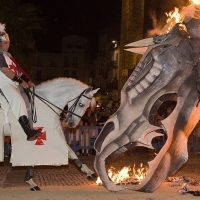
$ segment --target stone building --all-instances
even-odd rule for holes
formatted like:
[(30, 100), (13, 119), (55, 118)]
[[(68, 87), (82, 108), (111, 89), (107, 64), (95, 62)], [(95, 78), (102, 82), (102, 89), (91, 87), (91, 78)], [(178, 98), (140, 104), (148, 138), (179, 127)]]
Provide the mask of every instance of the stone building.
[(62, 38), (62, 48), (60, 53), (37, 52), (37, 54), (33, 54), (29, 56), (31, 63), (31, 73), (36, 83), (39, 83), (53, 78), (62, 77), (69, 77), (77, 79), (82, 81), (85, 83), (89, 83), (89, 43), (87, 39), (77, 35), (70, 35)]
[(120, 19), (110, 26), (101, 31), (99, 35), (99, 43), (98, 56), (95, 60), (93, 68), (93, 74), (92, 81), (94, 85), (101, 88), (101, 92), (111, 97), (118, 98), (120, 97), (120, 92), (124, 84), (132, 72), (142, 56), (124, 50), (126, 44), (136, 41), (143, 38), (143, 34), (144, 30), (143, 28), (144, 22), (144, 0), (122, 0), (121, 9), (121, 14)]

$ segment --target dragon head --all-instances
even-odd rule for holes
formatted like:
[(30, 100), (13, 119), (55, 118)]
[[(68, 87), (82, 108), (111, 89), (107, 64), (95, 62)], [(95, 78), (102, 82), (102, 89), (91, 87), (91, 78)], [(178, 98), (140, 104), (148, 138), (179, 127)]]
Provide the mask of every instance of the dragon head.
[[(163, 181), (181, 167), (188, 160), (187, 144), (188, 138), (200, 118), (200, 111), (197, 105), (198, 96), (196, 88), (196, 71), (194, 66), (200, 67), (198, 63), (200, 53), (199, 46), (199, 37), (192, 40), (189, 29), (193, 28), (194, 22), (197, 27), (200, 27), (200, 20), (191, 18), (185, 25), (181, 24), (176, 24), (172, 30), (167, 34), (154, 38), (154, 43), (148, 46), (142, 58), (129, 78), (122, 89), (121, 94), (121, 104), (119, 108), (108, 120), (104, 126), (95, 143), (96, 156), (95, 159), (95, 168), (105, 187), (111, 191), (118, 191), (128, 189), (151, 192), (158, 188)], [(106, 170), (106, 163), (135, 146), (140, 146), (152, 148), (152, 139), (161, 135), (158, 130), (162, 130), (167, 138), (166, 142), (153, 161), (149, 161), (149, 169), (146, 177), (139, 185), (123, 186), (115, 185), (108, 177)], [(162, 102), (172, 97), (176, 97), (177, 104), (173, 111), (168, 117), (161, 121), (161, 126), (156, 126), (151, 123), (151, 116), (155, 114)]]

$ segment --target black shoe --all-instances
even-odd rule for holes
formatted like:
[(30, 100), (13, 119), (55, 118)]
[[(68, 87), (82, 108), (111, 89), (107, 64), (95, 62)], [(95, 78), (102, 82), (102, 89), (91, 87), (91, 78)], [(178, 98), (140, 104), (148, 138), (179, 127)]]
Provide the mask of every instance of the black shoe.
[(19, 122), (22, 128), (26, 134), (27, 135), (27, 139), (28, 141), (32, 141), (36, 139), (36, 138), (42, 134), (42, 129), (38, 129), (38, 130), (31, 129), (28, 118), (26, 117), (28, 116), (23, 115), (25, 116), (21, 116), (19, 119)]
[(41, 130), (42, 132), (42, 129), (38, 129), (38, 130), (31, 129), (29, 132), (29, 135), (27, 135), (27, 141), (34, 141), (34, 140), (38, 138), (36, 137), (38, 137), (42, 134)]

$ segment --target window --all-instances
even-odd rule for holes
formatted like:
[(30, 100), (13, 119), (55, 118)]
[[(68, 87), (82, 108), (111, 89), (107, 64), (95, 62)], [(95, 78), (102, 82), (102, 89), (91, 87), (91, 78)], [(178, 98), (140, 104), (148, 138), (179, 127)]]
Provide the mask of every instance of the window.
[(67, 56), (65, 56), (64, 61), (64, 67), (66, 68), (70, 67), (69, 57)]
[(69, 77), (69, 71), (68, 70), (64, 70), (64, 77)]
[(37, 70), (36, 75), (36, 80), (39, 80), (37, 81), (41, 80), (41, 70)]
[(71, 48), (72, 46), (72, 45), (68, 43), (67, 46), (67, 48)]
[(98, 75), (103, 75), (104, 71), (103, 69), (99, 69), (99, 71)]
[(41, 66), (39, 67), (43, 66), (43, 61), (41, 60), (37, 60), (37, 66)]
[(77, 57), (73, 57), (72, 63), (72, 67), (76, 68), (77, 66), (78, 68), (78, 58)]
[(77, 49), (82, 49), (82, 47), (81, 43), (78, 43), (77, 45)]
[(73, 70), (72, 73), (72, 78), (78, 79), (77, 78), (77, 71)]
[(49, 70), (48, 79), (52, 79), (56, 77), (56, 74), (54, 70), (50, 71)]
[(55, 60), (51, 60), (50, 63), (50, 67), (56, 67), (56, 63)]

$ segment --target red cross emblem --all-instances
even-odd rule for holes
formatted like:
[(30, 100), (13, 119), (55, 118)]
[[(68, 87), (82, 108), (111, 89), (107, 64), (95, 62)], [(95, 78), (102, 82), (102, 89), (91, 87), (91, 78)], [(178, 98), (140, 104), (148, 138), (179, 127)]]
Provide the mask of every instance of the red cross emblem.
[[(46, 131), (42, 132), (42, 134), (36, 138), (36, 142), (35, 145), (44, 145), (43, 140), (46, 140)], [(45, 127), (34, 127), (35, 130), (42, 129)]]
[(14, 66), (13, 61), (11, 65), (9, 65), (9, 67), (15, 74), (17, 74), (17, 69), (15, 65)]

